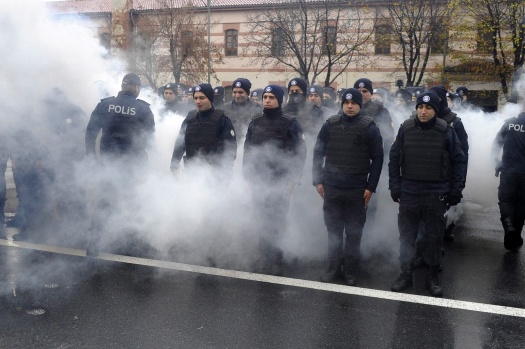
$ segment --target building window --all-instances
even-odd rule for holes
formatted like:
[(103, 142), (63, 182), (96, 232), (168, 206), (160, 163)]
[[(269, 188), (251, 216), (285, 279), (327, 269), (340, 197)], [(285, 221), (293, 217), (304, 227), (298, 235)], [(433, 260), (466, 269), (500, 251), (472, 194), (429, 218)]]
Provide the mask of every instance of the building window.
[(183, 51), (185, 55), (188, 55), (190, 53), (192, 45), (193, 45), (193, 32), (191, 31), (183, 31), (181, 34), (181, 38)]
[(286, 36), (285, 31), (281, 28), (277, 28), (272, 31), (272, 41), (271, 52), (272, 56), (277, 57), (282, 57), (285, 55), (286, 51)]
[(238, 54), (238, 31), (234, 29), (230, 29), (225, 31), (225, 55), (228, 56), (237, 56)]
[(331, 54), (329, 55), (334, 55), (336, 54), (337, 44), (337, 28), (334, 26), (328, 26), (323, 28), (322, 53), (326, 55)]
[(478, 28), (476, 42), (476, 51), (479, 53), (491, 53), (493, 44), (494, 32), (489, 28), (480, 25)]
[(432, 31), (432, 35), (429, 41), (429, 46), (432, 54), (443, 54), (446, 43), (448, 36), (448, 31), (443, 27), (442, 23), (435, 23)]
[(391, 53), (391, 44), (392, 38), (391, 29), (389, 25), (380, 25), (375, 27), (375, 54), (380, 55), (386, 55)]

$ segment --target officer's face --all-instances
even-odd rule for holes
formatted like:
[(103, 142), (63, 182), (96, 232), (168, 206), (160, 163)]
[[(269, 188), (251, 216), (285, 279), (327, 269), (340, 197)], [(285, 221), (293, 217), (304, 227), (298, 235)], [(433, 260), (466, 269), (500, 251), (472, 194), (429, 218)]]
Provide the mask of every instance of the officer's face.
[(406, 102), (404, 98), (402, 97), (396, 97), (395, 102), (396, 105), (401, 106), (406, 106)]
[(435, 111), (430, 105), (426, 104), (419, 104), (417, 108), (418, 120), (419, 118), (420, 122), (425, 123), (429, 121), (433, 118), (434, 118), (436, 113)]
[(447, 104), (449, 108), (453, 108), (454, 107), (454, 103), (452, 99), (451, 98), (447, 96)]
[(355, 101), (351, 100), (350, 101), (346, 100), (343, 104), (343, 113), (349, 116), (354, 116), (358, 114), (360, 110), (360, 106)]
[(254, 102), (259, 105), (262, 105), (262, 100), (258, 97), (260, 96), (254, 96), (250, 97), (252, 101), (253, 102)]
[(244, 89), (238, 87), (234, 87), (232, 91), (232, 96), (233, 100), (237, 103), (243, 103), (247, 101), (248, 99), (248, 95)]
[(323, 100), (330, 100), (332, 99), (330, 95), (331, 94), (325, 93), (323, 93)]
[(205, 111), (210, 109), (212, 105), (211, 101), (206, 97), (204, 93), (200, 92), (195, 92), (193, 97), (196, 108), (200, 111)]
[(308, 101), (318, 107), (320, 107), (322, 103), (321, 95), (320, 97), (317, 93), (310, 93), (308, 96)]
[(371, 100), (372, 96), (371, 92), (369, 91), (365, 88), (359, 88), (358, 90), (362, 93), (363, 99), (363, 104), (369, 102)]
[(303, 94), (303, 92), (301, 88), (300, 87), (296, 85), (292, 85), (289, 89), (289, 93), (290, 95), (296, 93)]
[(172, 90), (168, 89), (166, 89), (163, 94), (164, 100), (167, 102), (172, 102), (176, 100), (176, 96), (174, 92)]
[(276, 97), (276, 96), (271, 93), (264, 93), (263, 98), (263, 107), (266, 109), (273, 109), (278, 107), (279, 105), (278, 101)]

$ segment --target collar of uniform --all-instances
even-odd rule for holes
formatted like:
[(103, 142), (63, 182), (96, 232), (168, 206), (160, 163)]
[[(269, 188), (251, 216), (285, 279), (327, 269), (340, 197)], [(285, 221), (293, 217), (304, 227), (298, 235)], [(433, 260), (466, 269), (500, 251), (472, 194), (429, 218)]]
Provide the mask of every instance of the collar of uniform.
[(342, 115), (342, 119), (343, 123), (347, 124), (356, 122), (357, 120), (361, 118), (361, 114), (359, 113), (356, 115), (352, 117), (352, 116), (345, 115), (343, 111)]
[(274, 118), (282, 115), (282, 109), (279, 105), (277, 108), (269, 109), (264, 108), (263, 111), (264, 115), (270, 118)]
[(215, 109), (213, 105), (211, 108), (205, 111), (199, 111), (198, 113), (200, 118), (206, 119), (210, 117), (213, 113)]
[(415, 121), (417, 126), (421, 129), (425, 129), (426, 130), (431, 129), (435, 126), (437, 118), (437, 115), (436, 115), (429, 121), (425, 123), (422, 123), (417, 116)]
[(134, 98), (136, 98), (135, 94), (133, 92), (129, 91), (121, 91), (117, 94), (120, 96), (125, 95), (130, 96)]

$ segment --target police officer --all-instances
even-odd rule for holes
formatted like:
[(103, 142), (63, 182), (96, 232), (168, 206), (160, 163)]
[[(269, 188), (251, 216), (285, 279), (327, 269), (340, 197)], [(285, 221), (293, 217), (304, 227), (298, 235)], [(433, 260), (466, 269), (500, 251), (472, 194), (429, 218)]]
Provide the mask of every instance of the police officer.
[[(523, 244), (521, 233), (524, 225), (525, 217), (525, 105), (522, 105), (522, 111), (517, 117), (511, 118), (506, 120), (497, 135), (493, 143), (492, 150), (492, 156), (496, 164), (496, 177), (501, 171), (498, 193), (499, 205), (502, 225), (504, 230), (504, 247), (508, 250), (518, 250)], [(502, 154), (501, 161), (497, 161), (502, 150)]]
[(245, 179), (252, 186), (252, 199), (259, 232), (259, 249), (262, 259), (264, 273), (275, 275), (283, 275), (283, 252), (277, 241), (285, 230), (290, 197), (295, 185), (300, 182), (306, 156), (306, 147), (302, 130), (297, 119), (283, 113), (282, 108), (284, 91), (279, 85), (269, 85), (264, 88), (263, 100), (264, 106), (263, 112), (255, 116), (249, 125), (244, 146), (243, 171)]
[(232, 100), (224, 105), (225, 114), (229, 116), (233, 123), (235, 131), (236, 130), (240, 140), (244, 135), (250, 121), (254, 115), (261, 112), (261, 107), (250, 99), (250, 91), (252, 84), (248, 79), (242, 78), (237, 78), (232, 85)]
[(419, 95), (416, 103), (417, 117), (406, 120), (401, 126), (395, 141), (390, 150), (389, 175), (389, 187), (393, 201), (399, 203), (398, 225), (400, 234), (400, 259), (402, 272), (398, 278), (391, 286), (391, 291), (400, 292), (413, 285), (412, 267), (419, 224), (423, 220), (425, 235), (425, 243), (421, 252), (428, 271), (425, 285), (432, 295), (437, 297), (442, 296), (443, 292), (438, 277), (442, 256), (444, 231), (446, 222), (445, 215), (448, 206), (455, 206), (461, 201), (464, 179), (465, 158), (459, 141), (453, 129), (448, 126), (446, 122), (438, 117), (440, 99), (434, 91), (429, 91)]
[(456, 89), (456, 93), (460, 96), (460, 106), (464, 107), (468, 107), (469, 103), (469, 89), (465, 86), (460, 86)]
[(354, 84), (354, 88), (359, 90), (362, 94), (363, 98), (363, 106), (361, 110), (361, 115), (371, 117), (379, 128), (384, 141), (384, 153), (387, 157), (391, 144), (393, 143), (394, 135), (394, 131), (391, 116), (389, 112), (384, 106), (382, 101), (372, 99), (374, 89), (371, 80), (364, 78), (359, 78)]
[[(360, 253), (360, 244), (363, 230), (366, 220), (366, 209), (379, 180), (383, 162), (383, 151), (381, 135), (379, 129), (370, 117), (363, 116), (360, 112), (363, 101), (361, 92), (353, 88), (348, 88), (342, 94), (341, 112), (329, 118), (319, 132), (314, 150), (313, 163), (313, 183), (317, 191), (324, 201), (323, 207), (325, 223), (328, 231), (328, 251), (329, 265), (328, 270), (320, 279), (324, 282), (332, 282), (341, 277), (341, 265), (344, 260), (344, 279), (347, 285), (356, 286)], [(346, 236), (346, 241), (343, 247), (343, 232)]]
[[(334, 111), (335, 108), (336, 110), (336, 94), (335, 90), (331, 87), (323, 87), (323, 98), (322, 105), (328, 109), (329, 110)], [(336, 113), (337, 111), (333, 112)]]
[[(44, 149), (40, 173), (44, 180), (45, 203), (41, 209), (46, 221), (63, 222), (74, 222), (79, 225), (81, 219), (85, 219), (85, 204), (84, 191), (72, 175), (75, 170), (75, 166), (85, 157), (85, 149), (82, 140), (85, 134), (87, 117), (83, 110), (71, 102), (60, 88), (55, 87), (46, 94), (41, 112), (41, 118), (45, 123), (41, 134), (46, 136), (41, 143)], [(20, 240), (25, 232), (20, 232), (15, 238)], [(39, 225), (40, 227), (47, 222), (42, 221)], [(50, 217), (55, 218), (50, 221)]]
[(399, 88), (394, 94), (394, 104), (399, 107), (409, 107), (411, 101), (411, 97), (412, 97), (411, 93), (405, 89)]
[(221, 86), (218, 86), (214, 88), (214, 106), (217, 108), (223, 108), (224, 104), (225, 92), (225, 88)]
[(306, 102), (307, 92), (308, 83), (304, 79), (296, 77), (290, 80), (288, 84), (288, 99), (286, 107), (284, 109), (284, 113), (296, 117), (300, 122), (304, 122), (303, 118), (304, 110)]
[(179, 168), (180, 161), (185, 152), (184, 162), (187, 167), (196, 158), (216, 166), (224, 166), (224, 169), (230, 170), (233, 166), (236, 155), (237, 147), (235, 131), (231, 121), (222, 109), (215, 109), (214, 104), (214, 92), (210, 84), (200, 84), (194, 88), (193, 93), (194, 102), (197, 109), (189, 112), (182, 124), (176, 141), (171, 161), (171, 168), (172, 172), (177, 173)]
[(323, 90), (322, 86), (318, 85), (313, 85), (308, 88), (308, 92), (306, 105), (305, 109), (304, 118), (301, 124), (305, 133), (314, 135), (318, 133), (325, 121), (328, 117), (330, 112), (327, 108), (322, 105), (323, 97)]
[(177, 84), (173, 83), (167, 83), (164, 87), (163, 91), (164, 107), (164, 112), (180, 113), (179, 112), (179, 102), (178, 104), (177, 99), (178, 91)]
[(262, 108), (263, 104), (262, 101), (263, 89), (256, 89), (250, 92), (250, 100)]
[(193, 99), (193, 87), (188, 87), (187, 90), (184, 90), (181, 97), (181, 101), (179, 111), (181, 115), (185, 115), (190, 111), (195, 109), (195, 105)]
[[(437, 116), (445, 121), (455, 131), (458, 138), (461, 143), (461, 147), (465, 156), (465, 170), (464, 177), (466, 181), (469, 153), (468, 135), (461, 120), (456, 113), (452, 112), (448, 105), (447, 96), (448, 93), (445, 87), (441, 86), (434, 86), (428, 90), (433, 91), (440, 97), (439, 112)], [(451, 221), (445, 230), (445, 240), (452, 241), (454, 240), (453, 230), (455, 226), (455, 222)], [(455, 210), (455, 207), (450, 209)]]
[[(103, 99), (96, 107), (92, 113), (85, 134), (86, 153), (89, 158), (94, 159), (96, 155), (96, 141), (98, 134), (102, 132), (100, 143), (100, 153), (103, 164), (108, 165), (118, 163), (121, 175), (118, 182), (126, 181), (126, 185), (132, 186), (134, 179), (133, 175), (144, 166), (147, 160), (146, 150), (152, 140), (155, 130), (154, 116), (147, 103), (137, 98), (140, 93), (141, 83), (140, 79), (135, 73), (129, 73), (123, 77), (120, 91), (117, 96)], [(113, 191), (113, 183), (107, 185), (97, 203), (90, 230), (92, 234), (86, 253), (89, 257), (98, 255), (100, 237), (108, 218), (111, 207), (110, 202), (116, 199), (109, 195), (120, 193)]]

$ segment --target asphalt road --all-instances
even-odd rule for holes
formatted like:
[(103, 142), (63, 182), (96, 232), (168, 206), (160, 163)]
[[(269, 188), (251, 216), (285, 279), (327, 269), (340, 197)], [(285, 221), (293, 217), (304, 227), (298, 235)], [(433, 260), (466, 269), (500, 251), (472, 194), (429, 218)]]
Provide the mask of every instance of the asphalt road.
[[(444, 287), (444, 299), (431, 298), (424, 288), (425, 271), (420, 269), (415, 272), (415, 285), (405, 293), (393, 293), (388, 290), (398, 273), (397, 265), (378, 266), (387, 262), (382, 255), (369, 256), (362, 264), (358, 287), (350, 287), (340, 284), (324, 284), (317, 281), (326, 266), (322, 260), (287, 260), (284, 278), (251, 273), (249, 269), (233, 270), (184, 263), (175, 256), (161, 260), (102, 253), (98, 258), (87, 258), (81, 246), (65, 246), (0, 240), (0, 348), (523, 348), (525, 341), (525, 272), (522, 252), (510, 253), (503, 249), (501, 230), (496, 209), (485, 210), (468, 204), (465, 213), (458, 223), (455, 242), (447, 244), (441, 279)], [(18, 231), (11, 227), (8, 231), (9, 238)]]

